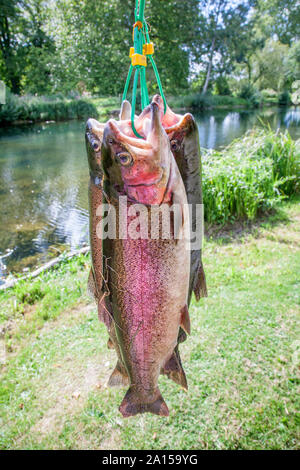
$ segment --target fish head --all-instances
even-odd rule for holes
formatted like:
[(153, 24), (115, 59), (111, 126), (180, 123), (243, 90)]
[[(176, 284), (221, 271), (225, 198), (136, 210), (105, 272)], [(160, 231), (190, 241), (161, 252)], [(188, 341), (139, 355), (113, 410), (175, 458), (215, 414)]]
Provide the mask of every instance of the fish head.
[(122, 121), (118, 122), (112, 119), (107, 122), (104, 131), (102, 151), (102, 163), (105, 177), (109, 182), (110, 187), (122, 194), (126, 194), (130, 200), (149, 205), (154, 204), (160, 204), (164, 199), (169, 179), (172, 155), (170, 150), (169, 139), (161, 123), (161, 119), (159, 107), (156, 103), (152, 103), (149, 108), (148, 117), (143, 118), (143, 139), (132, 137), (122, 132)]
[(181, 116), (178, 122), (171, 126), (164, 128), (169, 138), (171, 150), (175, 158), (176, 162), (184, 181), (185, 181), (185, 172), (190, 173), (192, 170), (191, 166), (197, 164), (195, 170), (196, 171), (199, 165), (199, 138), (197, 125), (193, 116), (189, 112), (183, 116)]
[[(194, 118), (189, 112), (184, 115), (176, 114), (166, 104), (166, 110), (165, 112), (164, 102), (161, 96), (157, 94), (153, 98), (152, 103), (156, 103), (159, 109), (160, 117), (162, 125), (169, 139), (170, 144), (170, 148), (175, 158), (178, 167), (183, 177), (188, 168), (191, 163), (191, 159), (190, 155), (195, 153), (195, 145), (199, 145), (197, 125)], [(141, 126), (141, 121), (147, 119), (147, 107), (138, 119), (139, 126)]]
[(99, 178), (101, 181), (103, 174), (101, 163), (101, 150), (103, 138), (104, 128), (104, 124), (99, 123), (96, 119), (89, 118), (86, 124), (86, 129), (85, 136), (88, 162), (90, 174), (93, 179)]

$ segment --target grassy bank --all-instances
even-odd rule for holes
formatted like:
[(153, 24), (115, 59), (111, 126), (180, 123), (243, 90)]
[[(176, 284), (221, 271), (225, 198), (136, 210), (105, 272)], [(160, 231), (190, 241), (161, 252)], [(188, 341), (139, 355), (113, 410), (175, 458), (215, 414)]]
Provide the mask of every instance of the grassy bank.
[(117, 408), (126, 390), (108, 389), (105, 384), (116, 360), (114, 352), (106, 348), (107, 334), (104, 325), (98, 322), (95, 306), (86, 295), (86, 282), (90, 263), (88, 257), (82, 256), (66, 262), (31, 282), (22, 282), (12, 290), (0, 293), (1, 328), (0, 355), (2, 363), (0, 392), (1, 402), (0, 447), (10, 449), (42, 449), (49, 448), (70, 449), (262, 449), (297, 448), (299, 443), (299, 414), (299, 322), (299, 272), (300, 264), (299, 247), (300, 217), (299, 200), (282, 203), (280, 211), (254, 225), (246, 232), (223, 234), (223, 238), (211, 237), (205, 241), (204, 259), (209, 289), (209, 297), (191, 305), (192, 334), (181, 347), (183, 361), (189, 384), (189, 390), (187, 394), (166, 378), (160, 377), (160, 387), (171, 411), (170, 417), (164, 420), (153, 415), (145, 415), (123, 420)]

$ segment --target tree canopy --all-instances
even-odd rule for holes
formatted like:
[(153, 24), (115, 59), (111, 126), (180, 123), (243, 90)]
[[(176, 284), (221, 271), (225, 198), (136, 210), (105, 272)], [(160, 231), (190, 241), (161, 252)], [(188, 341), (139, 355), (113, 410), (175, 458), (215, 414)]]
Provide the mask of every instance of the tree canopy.
[[(147, 0), (145, 13), (150, 27), (150, 35), (155, 45), (155, 58), (165, 90), (170, 93), (183, 93), (190, 88), (206, 93), (215, 87), (226, 92), (231, 85), (226, 82), (250, 82), (260, 89), (271, 88), (275, 90), (292, 89), (292, 84), (300, 79), (299, 50), (300, 1), (291, 0)], [(50, 94), (54, 93), (87, 92), (104, 95), (116, 95), (122, 92), (129, 65), (128, 51), (132, 43), (132, 29), (135, 0), (55, 0), (48, 2), (41, 0), (0, 0), (0, 77), (14, 93)], [(150, 82), (155, 86), (150, 66), (147, 72)]]

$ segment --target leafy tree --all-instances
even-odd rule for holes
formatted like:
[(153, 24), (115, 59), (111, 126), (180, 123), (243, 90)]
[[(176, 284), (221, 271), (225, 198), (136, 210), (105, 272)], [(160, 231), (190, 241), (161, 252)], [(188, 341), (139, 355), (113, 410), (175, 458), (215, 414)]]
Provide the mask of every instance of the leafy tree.
[(199, 25), (199, 31), (198, 42), (194, 51), (196, 60), (201, 60), (202, 67), (205, 67), (205, 79), (203, 85), (202, 92), (206, 93), (214, 71), (220, 74), (228, 73), (232, 71), (234, 63), (240, 49), (239, 44), (245, 44), (244, 38), (248, 34), (249, 20), (248, 16), (250, 8), (255, 3), (250, 0), (248, 1), (214, 0), (199, 0), (199, 7), (200, 14)]
[(281, 42), (269, 39), (262, 50), (257, 52), (254, 62), (255, 76), (254, 82), (258, 85), (260, 89), (265, 89), (270, 88), (276, 91), (282, 89), (285, 84), (284, 64), (288, 55), (288, 46), (280, 43)]
[[(53, 72), (59, 88), (59, 83), (66, 82), (69, 88), (74, 88), (79, 81), (84, 82), (88, 90), (105, 94), (117, 94), (122, 92), (130, 62), (128, 56), (129, 48), (132, 44), (132, 26), (134, 22), (133, 14), (135, 2), (131, 0), (105, 0), (100, 2), (96, 0), (61, 0), (56, 8), (52, 11), (51, 28), (56, 33), (56, 45), (60, 59), (60, 66), (55, 68)], [(155, 58), (164, 86), (169, 90), (174, 90), (186, 87), (189, 73), (189, 45), (193, 38), (191, 33), (195, 20), (195, 10), (197, 10), (197, 0), (168, 1), (152, 0), (147, 2), (145, 11), (150, 27), (151, 40), (155, 43)], [(149, 67), (147, 71), (150, 81), (154, 81), (154, 75)]]
[[(204, 93), (214, 87), (220, 93), (230, 93), (226, 80), (242, 79), (261, 88), (291, 89), (292, 83), (299, 79), (299, 0), (147, 0), (145, 12), (150, 28), (150, 36), (155, 45), (155, 58), (165, 91), (174, 94), (189, 89), (191, 77), (197, 76), (192, 85), (194, 90), (201, 88)], [(49, 2), (45, 0), (0, 0), (0, 76), (15, 94), (26, 92), (44, 94), (60, 92), (67, 93), (73, 90), (88, 91), (105, 95), (117, 95), (122, 93), (130, 61), (128, 57), (129, 48), (132, 44), (132, 29), (135, 0), (57, 0)], [(150, 94), (156, 91), (156, 84), (152, 68), (148, 66), (147, 73)]]
[(285, 79), (286, 81), (289, 86), (294, 82), (300, 80), (300, 41), (296, 41), (298, 42), (293, 43), (288, 52), (284, 62), (284, 71)]
[(258, 11), (264, 25), (265, 35), (269, 38), (275, 34), (281, 43), (291, 45), (293, 41), (300, 39), (300, 4), (299, 0), (258, 0)]
[(25, 92), (40, 93), (50, 93), (52, 88), (51, 71), (56, 58), (56, 48), (54, 39), (49, 37), (44, 30), (44, 26), (46, 22), (48, 11), (44, 4), (43, 0), (32, 0), (32, 3), (27, 2), (28, 20), (28, 35), (26, 61), (26, 65), (24, 69), (24, 76), (22, 80), (22, 87)]
[(22, 40), (24, 31), (26, 29), (27, 23), (23, 15), (24, 2), (22, 1), (0, 0), (0, 65), (1, 77), (14, 93), (19, 93), (22, 69), (25, 53), (25, 47)]
[(47, 54), (50, 52), (55, 53), (55, 45), (46, 34), (43, 29), (43, 24), (46, 18), (44, 3), (42, 0), (23, 0), (12, 2), (9, 0), (0, 0), (0, 67), (1, 75), (7, 85), (15, 93), (20, 93), (25, 83), (25, 91), (44, 91), (49, 90), (49, 86), (47, 70), (48, 64)]

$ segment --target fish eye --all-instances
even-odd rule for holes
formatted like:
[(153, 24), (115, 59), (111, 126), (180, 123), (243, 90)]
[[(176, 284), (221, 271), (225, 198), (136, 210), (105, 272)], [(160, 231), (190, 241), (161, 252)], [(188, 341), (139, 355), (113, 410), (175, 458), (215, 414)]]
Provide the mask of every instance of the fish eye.
[(173, 140), (170, 142), (171, 150), (174, 151), (178, 151), (179, 149), (179, 142), (177, 140)]
[(132, 164), (133, 160), (131, 155), (127, 153), (119, 153), (118, 155), (117, 153), (117, 158), (120, 163), (124, 166), (128, 166)]
[(98, 142), (94, 140), (92, 143), (92, 146), (95, 152), (101, 151), (100, 150), (100, 146), (99, 142)]

